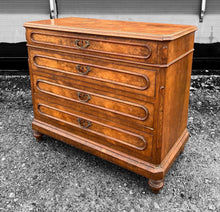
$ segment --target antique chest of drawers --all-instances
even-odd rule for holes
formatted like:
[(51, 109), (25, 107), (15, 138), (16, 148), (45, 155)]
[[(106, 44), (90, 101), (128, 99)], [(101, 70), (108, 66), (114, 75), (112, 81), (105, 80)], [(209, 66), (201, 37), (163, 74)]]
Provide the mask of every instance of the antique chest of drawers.
[(34, 114), (34, 119), (32, 125), (34, 135), (38, 140), (44, 134), (72, 145), (139, 174), (149, 178), (149, 185), (154, 193), (163, 187), (165, 175), (176, 158), (184, 148), (189, 136), (187, 129), (187, 119), (191, 71), (193, 51), (195, 26), (162, 24), (103, 20), (82, 18), (62, 18), (60, 19), (48, 20), (25, 23), (28, 51)]

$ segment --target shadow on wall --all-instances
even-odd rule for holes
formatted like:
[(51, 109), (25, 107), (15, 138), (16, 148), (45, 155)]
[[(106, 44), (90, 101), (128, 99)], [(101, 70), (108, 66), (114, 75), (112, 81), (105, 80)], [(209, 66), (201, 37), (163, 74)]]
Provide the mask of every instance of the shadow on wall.
[(215, 43), (203, 44), (195, 43), (194, 46), (195, 51), (194, 52), (193, 65), (193, 69), (219, 69), (219, 73), (220, 71), (220, 43), (218, 42), (219, 43)]
[[(20, 43), (0, 43), (0, 70), (21, 70), (24, 72), (28, 73), (28, 62), (27, 51), (26, 42), (22, 42)], [(193, 73), (200, 74), (207, 74), (202, 72), (206, 69), (219, 70), (219, 71), (215, 72), (215, 74), (220, 74), (220, 48), (220, 43), (203, 44), (195, 43), (194, 48), (195, 48), (193, 62), (193, 70), (198, 69)], [(203, 69), (203, 70), (199, 71), (197, 70), (199, 69)]]
[(28, 55), (27, 51), (26, 42), (22, 42), (18, 43), (0, 43), (0, 70), (24, 70), (24, 72), (27, 72), (28, 68)]

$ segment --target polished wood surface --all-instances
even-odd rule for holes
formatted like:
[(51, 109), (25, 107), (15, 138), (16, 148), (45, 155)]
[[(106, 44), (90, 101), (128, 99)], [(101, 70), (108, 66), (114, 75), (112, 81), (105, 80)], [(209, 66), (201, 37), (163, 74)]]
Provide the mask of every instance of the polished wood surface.
[(188, 25), (166, 24), (152, 23), (138, 22), (124, 21), (104, 20), (88, 18), (81, 18), (72, 17), (68, 18), (63, 18), (47, 20), (29, 22), (24, 24), (25, 27), (45, 29), (50, 29), (60, 31), (74, 32), (81, 33), (100, 35), (104, 35), (122, 37), (141, 38), (145, 39), (162, 40), (172, 40), (187, 34), (196, 30), (195, 26)]
[(53, 98), (54, 100), (59, 99), (58, 102), (64, 100), (66, 101), (62, 104), (69, 105), (67, 107), (78, 108), (78, 111), (89, 111), (89, 113), (96, 114), (96, 118), (101, 117), (108, 119), (108, 117), (111, 117), (111, 120), (115, 120), (115, 122), (120, 122), (126, 124), (126, 122), (135, 125), (142, 125), (149, 129), (153, 129), (154, 113), (154, 105), (151, 103), (141, 103), (137, 104), (132, 101), (126, 101), (116, 98), (100, 95), (94, 92), (88, 92), (86, 88), (82, 89), (76, 89), (76, 88), (59, 84), (54, 80), (40, 76), (34, 75), (34, 81), (36, 85), (36, 95), (41, 96), (45, 96), (45, 98)]
[(140, 100), (145, 100), (145, 96), (155, 97), (156, 77), (156, 69), (149, 67), (140, 67), (136, 65), (132, 65), (127, 63), (124, 64), (109, 60), (101, 59), (98, 57), (91, 57), (91, 55), (79, 55), (62, 53), (58, 51), (50, 50), (44, 50), (44, 51), (31, 47), (30, 48), (29, 59), (33, 62), (29, 65), (31, 65), (33, 70), (37, 73), (48, 73), (49, 76), (54, 74), (59, 75), (63, 79), (66, 77), (71, 78), (71, 76), (80, 81), (86, 82), (88, 87), (92, 82), (103, 87), (99, 90), (103, 90), (105, 86), (110, 87), (115, 90), (110, 93), (114, 93), (120, 90), (128, 92), (131, 96), (134, 92)]
[(38, 140), (45, 134), (84, 150), (123, 167), (149, 178), (149, 186), (155, 194), (163, 187), (165, 175), (187, 142), (189, 134), (186, 128), (189, 96), (190, 79), (195, 26), (142, 23), (78, 18), (64, 18), (60, 19), (31, 22), (25, 24), (29, 57), (29, 64), (34, 113), (34, 119), (32, 124), (34, 135)]

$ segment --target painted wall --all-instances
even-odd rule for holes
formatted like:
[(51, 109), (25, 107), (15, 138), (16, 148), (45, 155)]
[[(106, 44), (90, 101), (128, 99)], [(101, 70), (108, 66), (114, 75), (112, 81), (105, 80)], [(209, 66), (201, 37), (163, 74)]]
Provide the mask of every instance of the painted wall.
[[(196, 35), (195, 42), (200, 43), (211, 43), (220, 42), (220, 0), (207, 0), (207, 11), (205, 15), (203, 23), (199, 23), (200, 0), (136, 0), (134, 1), (128, 0), (57, 0), (58, 4), (59, 17), (66, 17), (71, 16), (86, 17), (106, 19), (123, 20), (166, 23), (185, 24), (197, 25), (198, 29)], [(19, 0), (21, 1), (13, 0), (0, 0), (0, 42), (7, 42), (12, 43), (25, 41), (25, 32), (22, 24), (27, 21), (49, 19), (49, 0)]]

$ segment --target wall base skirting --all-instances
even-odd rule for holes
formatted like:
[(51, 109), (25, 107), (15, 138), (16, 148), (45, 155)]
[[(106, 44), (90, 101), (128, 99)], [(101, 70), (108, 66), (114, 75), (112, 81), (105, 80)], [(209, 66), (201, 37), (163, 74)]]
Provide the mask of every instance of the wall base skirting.
[[(192, 74), (220, 74), (220, 69), (219, 71), (220, 63), (220, 43), (216, 43), (206, 44), (195, 43), (194, 48), (195, 48), (193, 60), (193, 69)], [(27, 53), (26, 42), (21, 42), (19, 43), (0, 43), (0, 74), (7, 71), (8, 70), (12, 71), (13, 70), (17, 70), (24, 73), (28, 73), (28, 60)], [(205, 70), (209, 70), (208, 72)]]
[(19, 43), (0, 43), (0, 68), (1, 72), (5, 70), (17, 70), (21, 71), (28, 72), (28, 60), (27, 51), (26, 42), (21, 42)]

